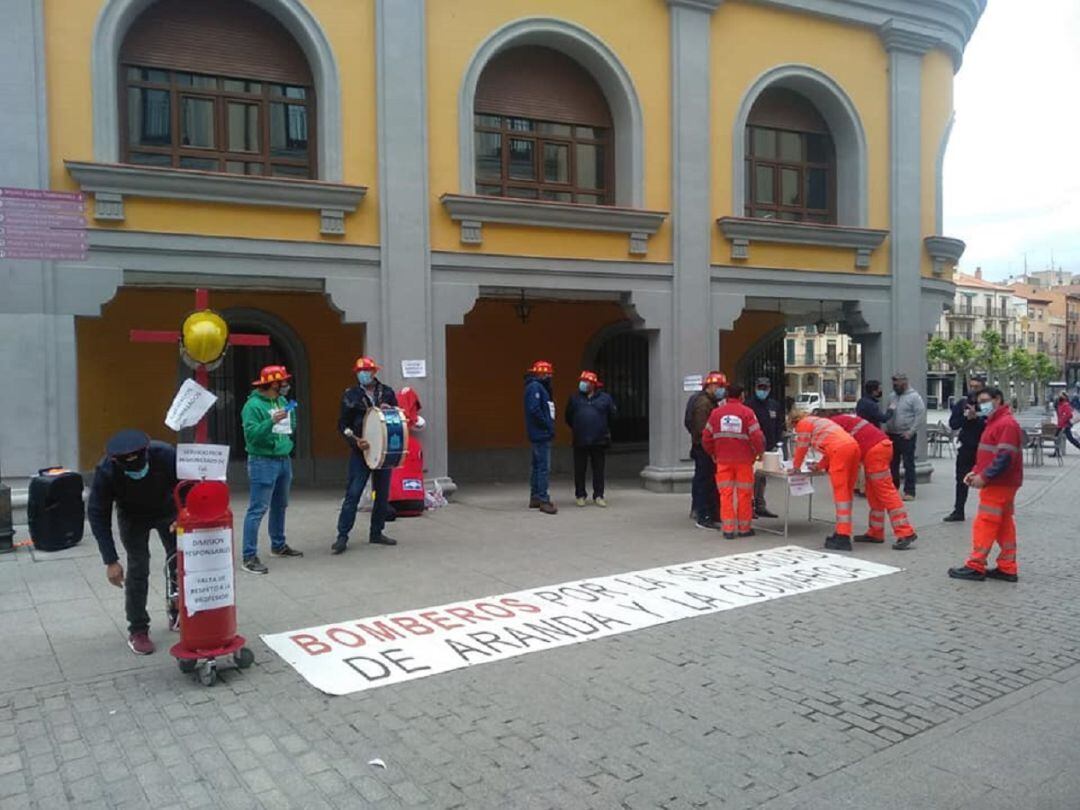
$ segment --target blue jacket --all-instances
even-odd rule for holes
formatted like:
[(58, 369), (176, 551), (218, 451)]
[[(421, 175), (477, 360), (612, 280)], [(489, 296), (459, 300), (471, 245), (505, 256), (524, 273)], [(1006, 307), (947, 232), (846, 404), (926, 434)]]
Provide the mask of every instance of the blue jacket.
[(857, 403), (855, 411), (856, 415), (865, 420), (874, 426), (880, 428), (885, 419), (885, 415), (881, 410), (879, 401), (867, 396), (863, 396)]
[(949, 422), (950, 429), (959, 431), (958, 438), (962, 448), (970, 450), (977, 450), (986, 422), (986, 418), (982, 416), (970, 420), (966, 418), (965, 407), (970, 405), (977, 408), (972, 400), (965, 396), (957, 400), (952, 407)]
[(554, 407), (552, 402), (549, 384), (531, 375), (526, 375), (524, 394), (524, 411), (526, 430), (530, 442), (539, 443), (552, 441), (555, 435)]
[(578, 391), (569, 398), (565, 411), (565, 421), (572, 429), (574, 446), (585, 447), (605, 446), (611, 443), (610, 424), (616, 413), (616, 407), (612, 398), (608, 393), (601, 391), (589, 396)]
[(352, 430), (355, 436), (362, 436), (364, 419), (369, 408), (382, 406), (397, 407), (397, 400), (394, 390), (376, 379), (372, 395), (370, 395), (362, 385), (356, 385), (346, 389), (342, 397), (339, 414), (338, 431), (354, 453), (361, 454), (353, 439), (346, 436), (344, 432), (347, 428)]

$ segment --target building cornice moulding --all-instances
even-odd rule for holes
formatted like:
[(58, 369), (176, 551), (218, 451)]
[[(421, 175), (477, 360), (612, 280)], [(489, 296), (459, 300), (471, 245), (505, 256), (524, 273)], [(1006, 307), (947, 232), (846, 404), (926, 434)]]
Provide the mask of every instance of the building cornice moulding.
[(319, 210), (320, 214), (320, 232), (326, 235), (344, 235), (344, 215), (355, 211), (366, 195), (367, 187), (310, 180), (247, 176), (179, 169), (151, 168), (131, 165), (65, 161), (66, 169), (84, 192), (93, 193), (95, 198), (94, 219), (109, 221), (125, 220), (124, 197), (192, 200), (204, 202)]
[(806, 245), (825, 247), (849, 248), (855, 251), (855, 270), (869, 269), (871, 255), (884, 241), (889, 234), (887, 230), (857, 228), (845, 226), (812, 224), (774, 220), (731, 217), (721, 217), (717, 222), (723, 234), (731, 243), (731, 259), (749, 260), (749, 246), (753, 242)]
[(955, 265), (961, 258), (966, 248), (966, 244), (962, 240), (944, 236), (936, 235), (923, 238), (924, 245), (933, 262), (933, 274), (937, 277), (943, 276), (947, 265)]
[(931, 30), (918, 26), (914, 26), (894, 20), (890, 20), (879, 29), (879, 34), (887, 51), (892, 52), (897, 51), (921, 56), (941, 43), (941, 37)]
[(632, 255), (646, 255), (648, 238), (657, 232), (667, 216), (669, 212), (611, 206), (588, 205), (447, 193), (441, 196), (440, 201), (453, 220), (461, 223), (461, 243), (473, 245), (483, 244), (482, 227), (484, 223), (499, 223), (572, 230), (586, 230), (629, 234), (628, 253)]
[(723, 2), (723, 0), (667, 0), (668, 5), (672, 7), (680, 7), (705, 12), (710, 14), (716, 11)]

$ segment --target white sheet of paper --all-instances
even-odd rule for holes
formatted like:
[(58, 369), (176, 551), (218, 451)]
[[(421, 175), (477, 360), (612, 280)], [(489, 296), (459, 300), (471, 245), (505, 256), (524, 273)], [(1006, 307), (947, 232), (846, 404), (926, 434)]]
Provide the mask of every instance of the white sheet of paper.
[(701, 389), (703, 381), (703, 375), (688, 375), (683, 377), (683, 392), (695, 392)]
[(789, 475), (788, 480), (791, 495), (796, 496), (805, 496), (812, 495), (814, 490), (810, 476), (796, 475)]
[[(293, 431), (292, 430), (291, 418), (287, 418), (275, 423), (272, 428), (272, 432), (276, 434), (291, 435)], [(270, 411), (271, 417), (272, 417), (282, 409), (274, 409)]]
[(184, 602), (187, 615), (191, 616), (200, 611), (233, 605), (235, 601), (231, 527), (193, 530), (182, 534), (179, 539), (183, 554), (184, 582)]
[(422, 359), (417, 359), (413, 360), (402, 360), (401, 365), (403, 378), (422, 378), (426, 377), (426, 360)]
[(165, 418), (165, 424), (171, 429), (175, 431), (196, 425), (199, 421), (216, 401), (218, 397), (191, 379), (187, 379), (181, 386), (172, 403)]
[(552, 400), (548, 402), (550, 416), (552, 420), (556, 420), (556, 409), (555, 404)]
[(178, 480), (226, 480), (230, 449), (229, 445), (195, 444), (179, 443), (176, 449), (176, 472)]

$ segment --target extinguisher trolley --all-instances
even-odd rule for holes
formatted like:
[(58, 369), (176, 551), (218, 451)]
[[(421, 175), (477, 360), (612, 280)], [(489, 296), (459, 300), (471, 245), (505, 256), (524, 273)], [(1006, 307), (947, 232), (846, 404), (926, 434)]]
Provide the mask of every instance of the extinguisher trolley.
[[(183, 673), (196, 673), (202, 685), (211, 686), (217, 681), (218, 658), (231, 655), (236, 666), (244, 670), (254, 662), (254, 653), (245, 646), (246, 639), (237, 633), (232, 537), (233, 516), (229, 506), (228, 486), (222, 481), (181, 481), (174, 492), (178, 515), (176, 523), (177, 545), (177, 589), (180, 641), (169, 649)], [(206, 584), (207, 593), (200, 594), (198, 605), (192, 600), (195, 612), (189, 613), (185, 579), (189, 575)]]

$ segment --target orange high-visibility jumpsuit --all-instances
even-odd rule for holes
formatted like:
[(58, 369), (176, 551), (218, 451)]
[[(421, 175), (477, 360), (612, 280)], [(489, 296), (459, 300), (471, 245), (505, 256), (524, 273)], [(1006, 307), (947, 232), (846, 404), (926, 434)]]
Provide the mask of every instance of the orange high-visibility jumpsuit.
[(722, 530), (726, 534), (738, 533), (744, 535), (750, 533), (753, 514), (754, 461), (764, 450), (764, 435), (753, 410), (737, 400), (727, 400), (712, 411), (702, 435), (702, 445), (716, 463), (716, 485), (719, 493)]
[(869, 505), (869, 526), (865, 536), (884, 541), (886, 514), (891, 522), (897, 538), (909, 537), (915, 533), (909, 521), (903, 502), (892, 481), (890, 467), (892, 456), (892, 443), (883, 431), (860, 417), (850, 414), (841, 414), (831, 418), (853, 437), (859, 445), (866, 479), (866, 494)]
[(972, 472), (987, 480), (987, 484), (979, 490), (980, 498), (977, 516), (973, 524), (972, 552), (965, 565), (973, 570), (985, 573), (988, 557), (996, 541), (999, 546), (997, 568), (1005, 574), (1017, 574), (1016, 547), (1017, 540), (1014, 516), (1014, 500), (1023, 480), (1023, 461), (1022, 456), (1023, 434), (1009, 407), (1004, 405), (994, 410), (988, 419), (977, 449), (976, 462)]
[(835, 534), (850, 537), (852, 533), (852, 513), (854, 488), (858, 473), (860, 454), (858, 443), (839, 425), (827, 418), (811, 416), (805, 416), (796, 424), (796, 447), (793, 460), (794, 471), (800, 471), (807, 452), (812, 448), (822, 456), (817, 468), (828, 471), (833, 491), (836, 520)]

